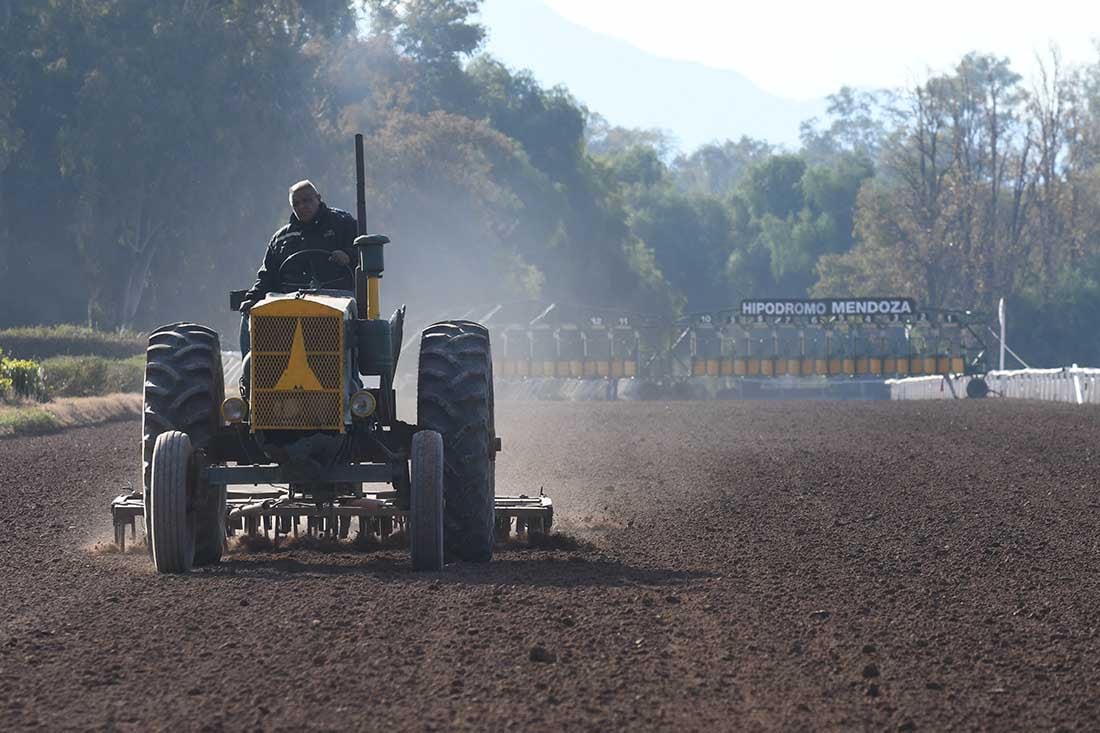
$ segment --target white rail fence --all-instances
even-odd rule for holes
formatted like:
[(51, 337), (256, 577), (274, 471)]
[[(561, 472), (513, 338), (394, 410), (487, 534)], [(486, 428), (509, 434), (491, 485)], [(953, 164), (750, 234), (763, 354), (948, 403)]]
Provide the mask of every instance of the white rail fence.
[[(985, 377), (990, 390), (990, 398), (1001, 396), (1009, 398), (1057, 401), (1081, 404), (1089, 403), (1100, 404), (1100, 369), (1074, 366), (1049, 369), (1030, 369), (991, 371)], [(891, 393), (891, 399), (903, 400), (926, 399), (965, 399), (966, 387), (972, 377), (956, 377), (928, 376), (887, 380)]]

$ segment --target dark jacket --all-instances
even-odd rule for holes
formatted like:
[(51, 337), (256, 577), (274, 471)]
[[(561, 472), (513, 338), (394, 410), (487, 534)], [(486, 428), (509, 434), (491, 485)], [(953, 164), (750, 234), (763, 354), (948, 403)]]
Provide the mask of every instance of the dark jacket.
[[(303, 225), (292, 213), (288, 224), (275, 233), (270, 242), (262, 265), (257, 274), (257, 280), (246, 295), (245, 300), (255, 303), (262, 299), (267, 293), (280, 290), (284, 283), (279, 271), (280, 266), (291, 254), (308, 249), (318, 249), (330, 252), (340, 249), (350, 257), (350, 266), (354, 267), (358, 257), (354, 247), (354, 240), (357, 234), (357, 220), (347, 212), (329, 207), (322, 202), (317, 214), (311, 222)], [(297, 267), (297, 262), (292, 264), (293, 272), (284, 273), (303, 282), (309, 282), (310, 263), (316, 268), (319, 281), (328, 283), (326, 288), (352, 290), (354, 286), (350, 268), (340, 266), (319, 255), (303, 259), (302, 268)]]

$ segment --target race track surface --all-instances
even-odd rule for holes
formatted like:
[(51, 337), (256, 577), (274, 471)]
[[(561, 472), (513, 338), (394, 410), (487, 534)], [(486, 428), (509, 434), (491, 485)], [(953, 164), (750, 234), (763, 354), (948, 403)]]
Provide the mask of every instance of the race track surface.
[(366, 729), (371, 730), (850, 729), (1100, 729), (1100, 543), (1097, 538), (1100, 411), (1089, 407), (992, 401), (930, 403), (511, 403), (497, 406), (504, 449), (499, 461), (498, 492), (548, 492), (556, 501), (559, 535), (548, 547), (502, 546), (492, 565), (451, 565), (439, 574), (412, 574), (403, 551), (235, 550), (220, 566), (185, 577), (157, 576), (143, 551), (111, 554), (108, 503), (122, 484), (140, 479), (136, 421), (0, 442), (0, 729)]

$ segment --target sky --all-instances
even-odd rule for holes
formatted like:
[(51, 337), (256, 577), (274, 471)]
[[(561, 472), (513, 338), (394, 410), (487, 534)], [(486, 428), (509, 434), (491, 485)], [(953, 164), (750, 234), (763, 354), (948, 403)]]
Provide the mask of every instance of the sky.
[(1100, 5), (1086, 0), (998, 0), (929, 0), (903, 4), (886, 0), (754, 0), (738, 2), (728, 0), (549, 0), (544, 3), (569, 21), (622, 40), (656, 55), (739, 72), (768, 92), (794, 101), (825, 97), (844, 85), (873, 88), (905, 86), (925, 78), (928, 70), (943, 71), (951, 68), (966, 52), (977, 50), (1011, 58), (1013, 68), (1029, 77), (1035, 68), (1034, 56), (1057, 42), (1065, 63), (1091, 63), (1100, 58), (1092, 40), (1100, 37)]

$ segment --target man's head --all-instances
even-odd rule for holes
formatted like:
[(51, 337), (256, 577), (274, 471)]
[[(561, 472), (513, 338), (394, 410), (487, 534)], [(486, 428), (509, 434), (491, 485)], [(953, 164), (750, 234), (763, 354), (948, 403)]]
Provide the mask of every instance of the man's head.
[(308, 180), (302, 180), (292, 185), (289, 190), (290, 203), (297, 218), (303, 224), (311, 222), (317, 214), (321, 201), (319, 193), (313, 183)]

